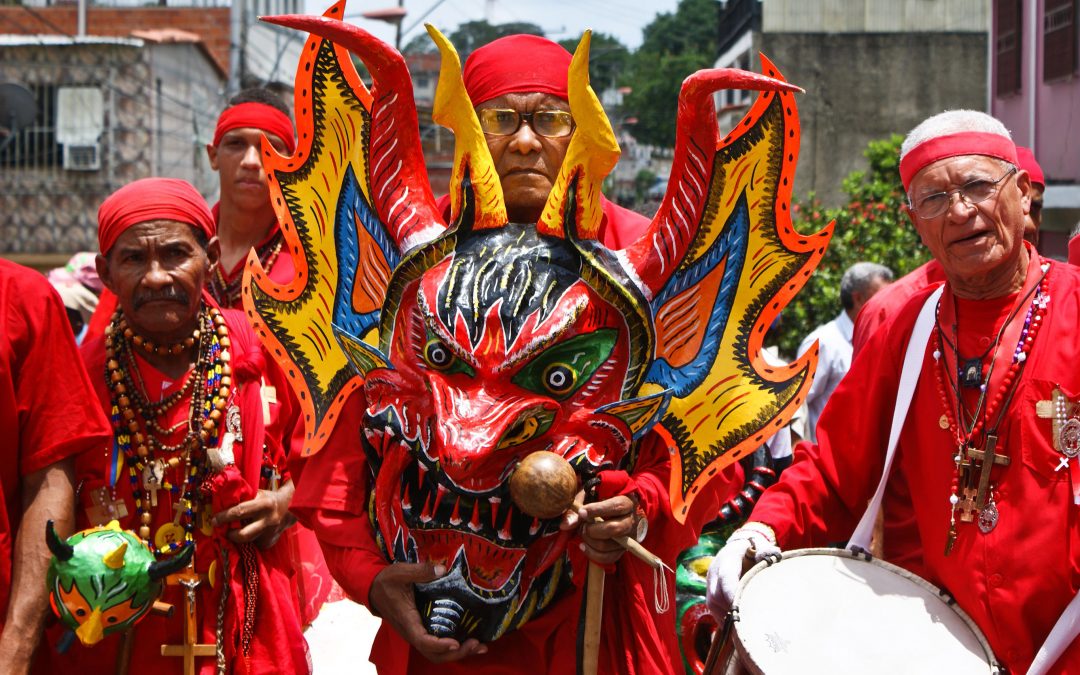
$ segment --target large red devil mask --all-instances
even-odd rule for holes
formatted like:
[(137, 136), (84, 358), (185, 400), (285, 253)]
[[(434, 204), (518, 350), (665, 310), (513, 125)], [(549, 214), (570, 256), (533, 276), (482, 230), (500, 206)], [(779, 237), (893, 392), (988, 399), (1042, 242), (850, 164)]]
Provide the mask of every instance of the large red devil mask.
[[(322, 17), (281, 17), (271, 20), (323, 36), (309, 38), (296, 82), (299, 147), (294, 157), (279, 157), (265, 144), (268, 171), (287, 242), (297, 258), (297, 278), (285, 288), (271, 282), (254, 261), (244, 300), (266, 344), (281, 358), (305, 410), (309, 453), (321, 448), (347, 396), (362, 387), (367, 407), (360, 441), (372, 473), (369, 513), (388, 560), (445, 564), (447, 576), (417, 587), (417, 607), (432, 634), (489, 641), (519, 627), (552, 603), (570, 583), (566, 537), (555, 520), (527, 516), (509, 498), (508, 479), (520, 460), (539, 449), (565, 456), (583, 480), (606, 468), (632, 468), (637, 440), (653, 429), (672, 452), (672, 510), (681, 520), (704, 482), (720, 468), (752, 450), (797, 408), (808, 387), (813, 356), (782, 369), (768, 369), (758, 361), (761, 334), (823, 253), (828, 233), (802, 238), (791, 229), (786, 211), (798, 134), (791, 86), (776, 78), (737, 71), (704, 71), (686, 80), (680, 102), (679, 137), (668, 195), (645, 237), (626, 250), (611, 253), (595, 242), (601, 214), (599, 184), (617, 160), (618, 146), (588, 80), (588, 34), (582, 41), (570, 69), (569, 98), (577, 126), (555, 186), (539, 223), (507, 223), (499, 180), (461, 80), (460, 64), (450, 42), (429, 28), (444, 55), (434, 118), (456, 133), (450, 225), (443, 223), (426, 180), (410, 80), (401, 55), (360, 29), (341, 22), (342, 3)], [(738, 134), (719, 140), (711, 94), (723, 86), (764, 90)], [(359, 81), (345, 48), (362, 58), (375, 80), (370, 90)]]

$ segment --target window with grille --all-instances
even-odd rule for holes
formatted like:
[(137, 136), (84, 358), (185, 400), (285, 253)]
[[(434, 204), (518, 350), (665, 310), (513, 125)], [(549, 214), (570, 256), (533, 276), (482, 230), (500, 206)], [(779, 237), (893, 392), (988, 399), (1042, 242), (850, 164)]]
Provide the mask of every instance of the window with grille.
[(1045, 0), (1043, 20), (1044, 51), (1043, 68), (1043, 81), (1051, 81), (1073, 76), (1077, 69), (1077, 0)]
[(35, 116), (32, 122), (12, 135), (0, 138), (0, 167), (11, 168), (45, 168), (60, 167), (62, 160), (62, 147), (57, 143), (55, 119), (58, 86), (46, 84), (28, 86), (36, 102)]
[(996, 20), (993, 38), (996, 57), (995, 93), (999, 96), (1009, 96), (1017, 93), (1021, 90), (1022, 0), (995, 0), (995, 10)]

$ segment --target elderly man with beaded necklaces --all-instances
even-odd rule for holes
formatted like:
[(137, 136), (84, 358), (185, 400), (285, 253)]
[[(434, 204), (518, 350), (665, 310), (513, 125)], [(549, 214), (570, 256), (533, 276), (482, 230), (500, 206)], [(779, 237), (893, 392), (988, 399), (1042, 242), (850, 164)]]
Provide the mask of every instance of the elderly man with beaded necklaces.
[[(227, 673), (309, 673), (307, 655), (290, 578), (293, 572), (281, 532), (293, 522), (287, 511), (293, 488), (287, 475), (276, 485), (285, 465), (280, 445), (268, 442), (264, 422), (263, 379), (286, 386), (239, 311), (219, 310), (203, 289), (220, 255), (213, 218), (200, 194), (187, 182), (153, 177), (131, 183), (110, 196), (99, 209), (99, 275), (119, 301), (107, 332), (84, 343), (82, 354), (103, 408), (113, 419), (115, 441), (107, 453), (81, 456), (77, 466), (84, 527), (115, 518), (142, 537), (159, 558), (174, 555), (181, 547), (195, 545), (194, 572), (200, 576), (195, 594), (199, 644), (217, 645), (221, 656), (196, 658), (198, 672), (212, 673), (221, 659)], [(183, 613), (187, 608), (182, 587), (169, 585), (163, 599), (181, 609), (172, 617), (150, 616), (134, 628), (129, 662), (141, 673), (149, 666), (158, 674), (183, 672), (181, 658), (162, 656), (162, 646), (185, 644)], [(114, 673), (118, 667), (118, 639), (108, 638), (90, 650), (77, 644), (51, 664), (51, 672)]]
[[(931, 286), (920, 290), (870, 338), (830, 400), (818, 426), (817, 444), (796, 452), (796, 461), (756, 505), (751, 522), (734, 533), (709, 570), (709, 603), (715, 614), (726, 612), (737, 586), (744, 556), (752, 547), (758, 560), (778, 549), (821, 545), (849, 537), (881, 478), (905, 350), (924, 305), (928, 308), (929, 341), (918, 362), (921, 366), (888, 480), (883, 509), (886, 526), (899, 515), (915, 514), (907, 537), (885, 537), (884, 555), (951, 593), (986, 636), (998, 660), (1012, 673), (1025, 672), (1080, 585), (1080, 467), (1076, 435), (1067, 431), (1080, 426), (1080, 347), (1075, 335), (1080, 313), (1080, 269), (1041, 258), (1023, 238), (1025, 216), (1030, 210), (1031, 179), (1017, 164), (1016, 150), (1006, 129), (996, 119), (975, 111), (950, 111), (925, 120), (908, 135), (901, 150), (900, 172), (909, 200), (906, 212), (922, 240), (944, 271), (947, 280), (938, 301)], [(1080, 673), (1080, 646), (1066, 633), (1063, 655), (1047, 673)], [(922, 548), (913, 560), (904, 546)]]

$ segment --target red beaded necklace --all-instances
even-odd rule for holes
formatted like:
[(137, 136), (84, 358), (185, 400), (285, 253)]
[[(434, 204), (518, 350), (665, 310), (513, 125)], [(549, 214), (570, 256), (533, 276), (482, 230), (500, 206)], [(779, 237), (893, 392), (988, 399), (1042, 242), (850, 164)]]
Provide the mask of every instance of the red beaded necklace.
[[(1049, 262), (1042, 264), (1042, 276), (1032, 288), (1034, 296), (1028, 310), (1010, 365), (997, 390), (987, 403), (988, 386), (996, 359), (992, 361), (974, 411), (970, 415), (970, 425), (962, 425), (960, 419), (966, 412), (959, 386), (954, 386), (956, 409), (952, 406), (946, 384), (948, 366), (942, 359), (945, 342), (944, 332), (939, 321), (936, 327), (937, 345), (934, 354), (937, 390), (944, 407), (948, 427), (954, 438), (956, 451), (953, 457), (954, 470), (950, 490), (950, 524), (945, 551), (946, 557), (950, 552), (957, 536), (956, 515), (962, 501), (967, 501), (966, 512), (970, 509), (972, 464), (965, 455), (965, 450), (983, 446), (975, 441), (993, 435), (1004, 417), (1004, 413), (1016, 390), (1015, 386), (1041, 326), (1045, 308), (1050, 299), (1048, 273), (1050, 266)], [(992, 509), (992, 513), (980, 514), (980, 528), (986, 533), (996, 525), (997, 513), (992, 499), (983, 510)], [(1014, 315), (1010, 314), (1002, 328), (998, 339)], [(961, 482), (964, 482), (964, 500), (960, 498)], [(940, 315), (940, 300), (937, 309)], [(1018, 307), (1025, 303), (1022, 299)], [(965, 521), (971, 517), (961, 517)]]

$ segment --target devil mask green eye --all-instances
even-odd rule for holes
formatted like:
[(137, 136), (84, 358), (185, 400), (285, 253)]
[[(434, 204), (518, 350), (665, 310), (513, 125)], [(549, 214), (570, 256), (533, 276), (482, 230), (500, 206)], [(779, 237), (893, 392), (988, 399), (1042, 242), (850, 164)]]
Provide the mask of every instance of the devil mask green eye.
[(475, 375), (475, 370), (459, 357), (436, 335), (429, 330), (426, 337), (426, 342), (423, 347), (421, 355), (425, 364), (431, 369), (448, 374), (462, 373), (471, 377)]
[(512, 380), (517, 385), (532, 392), (561, 400), (568, 398), (593, 376), (596, 371), (610, 356), (617, 338), (617, 332), (613, 329), (600, 329), (593, 332), (576, 336), (570, 339), (552, 346), (531, 360)]

